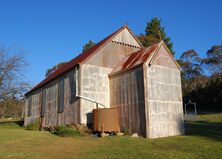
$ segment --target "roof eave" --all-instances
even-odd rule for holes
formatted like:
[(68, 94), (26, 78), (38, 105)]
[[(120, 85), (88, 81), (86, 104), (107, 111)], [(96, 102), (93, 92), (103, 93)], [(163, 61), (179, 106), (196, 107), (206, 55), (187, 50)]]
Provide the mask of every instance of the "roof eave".
[(30, 94), (39, 89), (40, 89), (46, 85), (60, 77), (69, 71), (76, 67), (79, 67), (81, 65), (78, 63), (72, 67), (61, 74), (55, 77), (51, 80), (47, 82), (43, 85), (39, 87), (38, 86), (37, 84), (33, 89), (32, 89), (25, 94), (25, 96), (29, 95)]
[(143, 65), (145, 63), (140, 63), (130, 68), (126, 68), (126, 69), (115, 72), (111, 72), (110, 74), (107, 75), (110, 77), (118, 75), (123, 74), (132, 70)]

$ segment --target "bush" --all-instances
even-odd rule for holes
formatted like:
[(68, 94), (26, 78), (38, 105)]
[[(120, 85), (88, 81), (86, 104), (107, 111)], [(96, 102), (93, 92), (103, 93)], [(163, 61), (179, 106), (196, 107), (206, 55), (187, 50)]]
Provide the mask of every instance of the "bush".
[(131, 134), (128, 128), (122, 128), (121, 132), (125, 133), (123, 134), (126, 135), (131, 135)]
[(5, 121), (4, 122), (0, 122), (0, 127), (14, 128), (20, 128), (20, 126), (15, 122), (17, 121), (8, 121), (10, 122)]
[(64, 137), (70, 137), (83, 136), (80, 131), (76, 128), (72, 127), (61, 126), (57, 126), (56, 128), (55, 126), (55, 132), (54, 130), (53, 134)]
[(76, 125), (71, 125), (71, 127), (78, 129), (83, 136), (89, 136), (92, 132), (93, 131), (86, 126), (79, 124), (74, 124)]
[(25, 126), (25, 130), (31, 130), (35, 131), (39, 130), (39, 122), (38, 121), (30, 123)]

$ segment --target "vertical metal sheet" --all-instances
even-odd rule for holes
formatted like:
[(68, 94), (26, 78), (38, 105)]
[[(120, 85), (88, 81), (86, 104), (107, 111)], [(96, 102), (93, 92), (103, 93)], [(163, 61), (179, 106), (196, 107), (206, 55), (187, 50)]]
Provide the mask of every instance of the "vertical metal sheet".
[(111, 107), (118, 107), (120, 112), (120, 125), (122, 129), (128, 129), (132, 133), (137, 133), (143, 136), (146, 136), (146, 129), (145, 122), (144, 99), (144, 93), (143, 88), (144, 90), (143, 70), (142, 66), (141, 66), (124, 73), (116, 75), (110, 77), (110, 101)]

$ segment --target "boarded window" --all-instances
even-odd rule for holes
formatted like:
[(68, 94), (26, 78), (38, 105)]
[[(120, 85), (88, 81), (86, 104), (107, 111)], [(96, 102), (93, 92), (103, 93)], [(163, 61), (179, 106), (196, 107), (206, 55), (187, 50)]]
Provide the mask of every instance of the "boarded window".
[(73, 72), (69, 74), (69, 79), (70, 93), (70, 102), (71, 104), (75, 102), (76, 98), (76, 74)]
[(46, 104), (46, 90), (45, 88), (42, 92), (42, 96), (41, 107), (41, 117), (44, 117)]
[(31, 116), (32, 114), (32, 97), (31, 95), (28, 99), (28, 116)]
[(59, 98), (58, 97), (59, 101), (58, 112), (61, 113), (64, 111), (64, 79), (61, 79), (59, 82), (59, 94), (58, 92)]

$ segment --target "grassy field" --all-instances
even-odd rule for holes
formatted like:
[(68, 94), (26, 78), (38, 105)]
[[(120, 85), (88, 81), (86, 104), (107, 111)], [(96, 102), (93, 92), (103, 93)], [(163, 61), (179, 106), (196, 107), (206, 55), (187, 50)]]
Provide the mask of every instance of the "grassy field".
[(35, 159), (39, 158), (46, 159), (55, 159), (60, 158), (64, 159), (79, 158), (108, 159), (126, 158), (127, 159), (137, 158), (152, 159), (202, 159), (222, 159), (222, 114), (214, 114), (210, 115), (198, 116), (198, 122), (188, 122), (185, 124), (186, 128), (186, 136), (177, 136), (151, 140), (143, 138), (119, 137), (92, 138), (90, 137), (60, 137), (53, 135), (48, 132), (30, 131), (25, 130), (14, 123), (0, 123), (0, 159), (8, 158), (31, 159)]

